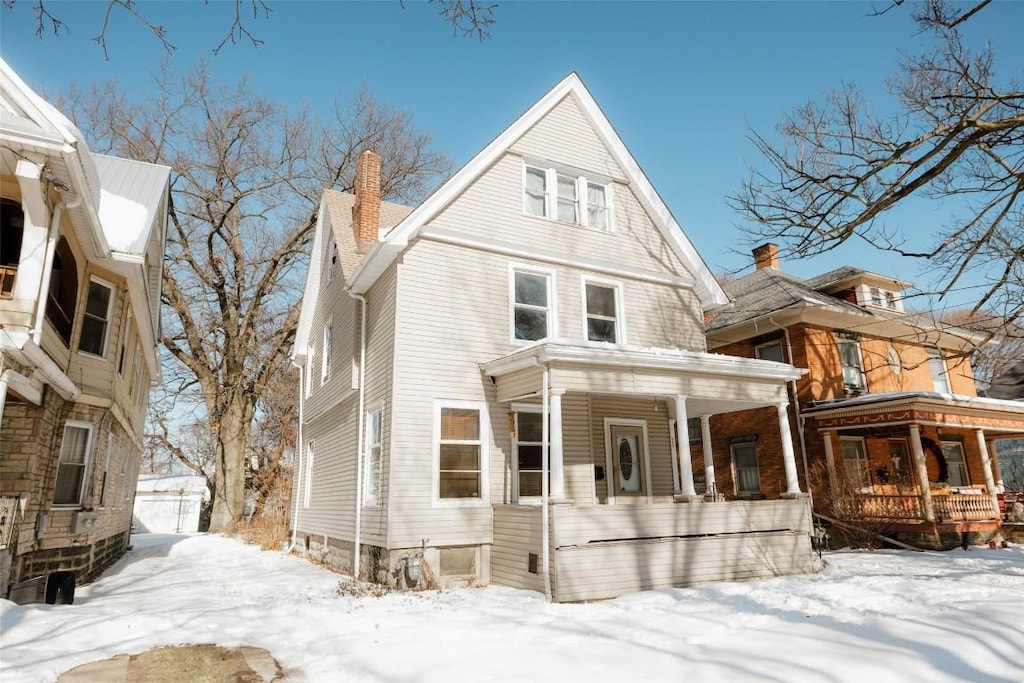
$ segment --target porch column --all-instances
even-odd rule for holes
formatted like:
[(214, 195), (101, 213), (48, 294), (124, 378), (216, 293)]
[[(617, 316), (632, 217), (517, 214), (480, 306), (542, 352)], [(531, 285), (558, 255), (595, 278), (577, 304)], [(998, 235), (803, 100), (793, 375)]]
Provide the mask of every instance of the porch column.
[(21, 251), (19, 255), (18, 272), (14, 285), (13, 298), (24, 302), (43, 301), (42, 310), (45, 310), (45, 304), (48, 288), (42, 288), (40, 283), (47, 277), (47, 260), (52, 261), (52, 251), (57, 242), (55, 230), (49, 245), (47, 241), (49, 220), (42, 180), (43, 163), (20, 158), (16, 164), (15, 170), (20, 191), (24, 220)]
[(565, 496), (562, 415), (562, 396), (566, 391), (562, 389), (552, 389), (549, 398), (550, 440), (550, 497), (555, 500), (562, 500)]
[(694, 487), (691, 455), (687, 425), (686, 396), (675, 396), (675, 403), (677, 439), (679, 452), (680, 478), (680, 495), (689, 498), (696, 498), (696, 492)]
[(833, 431), (822, 431), (825, 460), (828, 476), (828, 487), (829, 485), (828, 495), (831, 496), (835, 492), (839, 492), (839, 480), (837, 477), (832, 438)]
[(996, 450), (995, 441), (987, 441), (988, 449), (990, 456), (997, 493), (1005, 493), (1005, 487), (1002, 475), (997, 451)]
[(935, 514), (934, 505), (930, 491), (928, 475), (918, 425), (913, 424), (909, 427), (912, 452), (917, 472), (917, 476), (920, 489), (925, 522), (935, 522)]
[(700, 415), (702, 440), (705, 469), (706, 493), (711, 494), (717, 494), (714, 463), (713, 458), (713, 449), (711, 440), (710, 421), (710, 415)]
[(975, 434), (977, 439), (981, 458), (984, 477), (987, 490), (991, 498), (993, 509), (998, 515), (998, 492), (996, 486), (992, 468), (992, 463), (986, 441), (984, 431), (980, 428), (975, 430)]
[(786, 496), (794, 496), (800, 494), (799, 484), (793, 444), (788, 412), (788, 404), (780, 402), (776, 405), (779, 422), (784, 465), (787, 484)]

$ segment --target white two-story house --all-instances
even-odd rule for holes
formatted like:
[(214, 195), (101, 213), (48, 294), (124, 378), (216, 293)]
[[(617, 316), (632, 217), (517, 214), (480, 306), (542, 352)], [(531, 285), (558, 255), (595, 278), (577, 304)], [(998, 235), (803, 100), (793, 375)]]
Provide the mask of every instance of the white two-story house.
[(151, 379), (159, 374), (156, 348), (170, 168), (91, 153), (76, 126), (31, 90), (4, 62), (0, 63), (0, 417), (0, 597), (23, 601), (70, 601), (75, 583), (90, 580), (125, 552), (129, 542), (133, 501)]
[[(495, 584), (541, 590), (559, 602), (603, 598), (641, 589), (811, 570), (810, 509), (799, 486), (787, 414), (786, 383), (802, 373), (787, 364), (706, 353), (703, 311), (728, 299), (578, 76), (571, 73), (415, 209), (380, 201), (379, 158), (370, 151), (360, 157), (355, 194), (324, 192), (293, 361), (301, 370), (301, 449), (293, 524), (296, 540), (317, 558), (356, 575), (407, 585), (418, 582)], [(710, 415), (761, 406), (777, 407), (779, 423), (775, 445), (786, 461), (786, 489), (776, 501), (736, 501), (714, 495), (714, 463), (695, 474), (687, 427), (708, 431)]]

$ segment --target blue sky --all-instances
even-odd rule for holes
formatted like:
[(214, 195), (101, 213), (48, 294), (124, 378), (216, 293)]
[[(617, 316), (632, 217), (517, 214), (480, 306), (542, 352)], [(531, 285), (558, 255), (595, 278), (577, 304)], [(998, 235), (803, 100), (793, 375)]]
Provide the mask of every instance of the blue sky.
[[(741, 271), (751, 263), (736, 224), (742, 219), (727, 206), (724, 197), (738, 188), (750, 165), (761, 161), (748, 137), (748, 126), (767, 134), (785, 113), (847, 80), (861, 86), (881, 112), (891, 106), (882, 84), (896, 68), (900, 50), (916, 52), (923, 43), (904, 7), (880, 17), (869, 16), (876, 4), (857, 2), (500, 2), (490, 40), (455, 38), (435, 6), (415, 1), (382, 0), (375, 2), (271, 2), (272, 16), (249, 23), (255, 34), (266, 42), (257, 49), (245, 42), (225, 47), (216, 57), (210, 54), (227, 30), (231, 2), (145, 2), (138, 6), (150, 19), (167, 27), (169, 40), (178, 48), (170, 59), (177, 70), (186, 70), (205, 56), (217, 78), (230, 83), (246, 75), (256, 91), (295, 107), (305, 103), (318, 110), (329, 110), (335, 100), (344, 101), (363, 83), (394, 105), (413, 111), (416, 126), (431, 132), (437, 145), (462, 165), (569, 71), (578, 72), (713, 271)], [(160, 43), (133, 19), (116, 14), (108, 34), (109, 62), (89, 38), (99, 32), (104, 2), (48, 2), (49, 8), (69, 25), (69, 35), (36, 37), (29, 0), (19, 0), (13, 8), (0, 11), (0, 54), (34, 89), (55, 94), (71, 84), (116, 79), (129, 88), (144, 88), (164, 54)], [(1024, 3), (1005, 1), (981, 13), (966, 27), (969, 42), (993, 40), (1001, 73), (1022, 76)], [(928, 275), (919, 262), (905, 262), (851, 242), (839, 251), (810, 260), (785, 262), (783, 269), (807, 277), (847, 262), (925, 284)], [(929, 234), (946, 216), (934, 206), (920, 203), (896, 216), (906, 232)], [(958, 293), (952, 304), (972, 303), (970, 291)]]

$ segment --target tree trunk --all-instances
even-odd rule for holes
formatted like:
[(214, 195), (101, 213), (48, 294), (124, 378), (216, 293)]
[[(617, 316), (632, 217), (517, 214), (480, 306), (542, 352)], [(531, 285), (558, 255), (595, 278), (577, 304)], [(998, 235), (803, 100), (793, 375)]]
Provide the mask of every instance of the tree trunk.
[(251, 409), (245, 405), (243, 399), (237, 399), (227, 406), (217, 427), (216, 492), (213, 503), (210, 531), (214, 533), (232, 533), (244, 516), (246, 439), (251, 421)]

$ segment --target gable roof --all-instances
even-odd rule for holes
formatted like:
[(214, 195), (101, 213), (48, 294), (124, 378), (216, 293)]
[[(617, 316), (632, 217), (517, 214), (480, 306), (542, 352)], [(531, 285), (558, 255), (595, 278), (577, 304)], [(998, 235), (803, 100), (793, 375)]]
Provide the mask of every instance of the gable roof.
[(98, 213), (105, 236), (111, 251), (143, 258), (154, 227), (159, 223), (161, 210), (167, 211), (164, 202), (169, 191), (170, 167), (103, 155), (93, 155), (101, 186), (101, 195)]
[(374, 245), (349, 279), (347, 285), (355, 293), (365, 293), (375, 281), (432, 219), (442, 211), (495, 163), (523, 135), (567, 97), (573, 97), (591, 125), (623, 171), (641, 203), (674, 253), (694, 277), (696, 293), (705, 308), (726, 303), (728, 298), (661, 198), (577, 74), (573, 71), (515, 121), (414, 210), (393, 230)]

